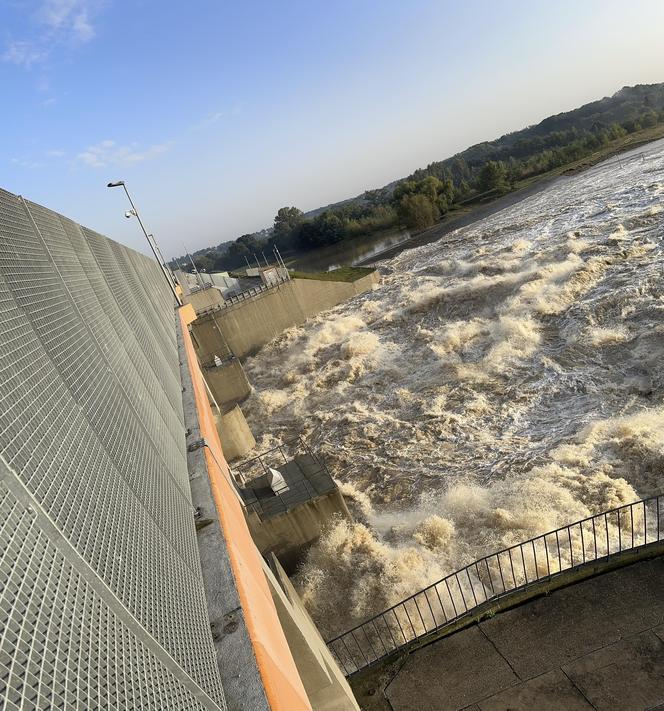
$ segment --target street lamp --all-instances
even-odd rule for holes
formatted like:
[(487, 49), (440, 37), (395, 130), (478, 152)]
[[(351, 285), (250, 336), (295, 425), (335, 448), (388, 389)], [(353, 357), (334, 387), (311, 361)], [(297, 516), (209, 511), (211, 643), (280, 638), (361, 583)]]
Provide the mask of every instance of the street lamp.
[(161, 253), (156, 242), (153, 235), (149, 235), (142, 221), (139, 213), (129, 193), (124, 181), (116, 181), (107, 183), (108, 188), (122, 187), (124, 190), (131, 206), (131, 210), (124, 213), (127, 218), (136, 217), (152, 251), (155, 258), (159, 264), (164, 275), (175, 298), (178, 305), (182, 306), (182, 301), (176, 291), (173, 281), (160, 257)]

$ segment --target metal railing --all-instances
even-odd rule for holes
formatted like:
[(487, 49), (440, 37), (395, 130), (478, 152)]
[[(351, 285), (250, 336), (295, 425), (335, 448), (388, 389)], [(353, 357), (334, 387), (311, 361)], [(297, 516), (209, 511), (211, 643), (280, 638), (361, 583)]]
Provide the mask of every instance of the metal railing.
[(301, 436), (295, 436), (248, 460), (235, 467), (235, 472), (240, 475), (243, 481), (247, 482), (260, 476), (267, 473), (269, 467), (273, 467), (277, 469), (291, 461), (299, 454), (306, 454), (318, 461), (318, 459), (306, 442)]
[[(251, 459), (235, 468), (235, 473), (241, 482), (240, 486), (243, 502), (246, 508), (255, 512), (261, 518), (267, 518), (289, 510), (305, 501), (313, 499), (334, 489), (336, 485), (325, 464), (311, 449), (301, 437), (295, 437)], [(289, 488), (284, 492), (276, 493), (268, 498), (263, 498), (251, 490), (251, 484), (268, 473), (269, 468), (273, 468), (280, 472), (287, 480)]]
[(285, 282), (290, 281), (290, 277), (284, 276), (274, 280), (268, 284), (262, 284), (252, 287), (241, 292), (237, 292), (224, 296), (224, 301), (219, 304), (215, 304), (200, 310), (197, 315), (201, 316), (218, 311), (219, 311), (252, 298), (268, 290), (276, 288)]
[(326, 643), (346, 674), (350, 676), (432, 633), (438, 633), (465, 617), (469, 617), (484, 604), (539, 582), (545, 581), (577, 568), (662, 541), (663, 528), (660, 515), (664, 502), (664, 495), (658, 495), (595, 515), (484, 557), (447, 576)]

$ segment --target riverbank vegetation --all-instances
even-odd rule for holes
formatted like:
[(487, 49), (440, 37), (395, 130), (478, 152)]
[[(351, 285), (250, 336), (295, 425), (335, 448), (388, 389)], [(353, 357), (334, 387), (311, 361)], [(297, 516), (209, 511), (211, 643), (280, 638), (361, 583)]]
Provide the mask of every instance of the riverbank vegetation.
[(612, 96), (545, 119), (537, 125), (506, 135), (494, 141), (477, 144), (448, 159), (432, 163), (406, 178), (379, 189), (366, 191), (362, 196), (307, 215), (294, 206), (284, 207), (278, 211), (272, 228), (259, 233), (243, 235), (233, 242), (197, 252), (195, 258), (198, 268), (213, 271), (241, 268), (262, 253), (271, 255), (275, 246), (284, 254), (300, 253), (396, 227), (418, 231), (430, 227), (451, 211), (488, 201), (550, 175), (580, 168), (638, 144), (664, 136), (664, 83), (624, 88)]

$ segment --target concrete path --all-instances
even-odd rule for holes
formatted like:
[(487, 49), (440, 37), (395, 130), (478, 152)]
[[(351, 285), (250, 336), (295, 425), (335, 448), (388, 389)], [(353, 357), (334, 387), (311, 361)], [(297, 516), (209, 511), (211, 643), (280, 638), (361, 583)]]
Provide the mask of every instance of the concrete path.
[(607, 711), (664, 711), (664, 559), (660, 558), (629, 566), (554, 592), (434, 643), (411, 654), (387, 684), (376, 675), (377, 687), (371, 688), (364, 684), (358, 699), (363, 709), (390, 709), (394, 711)]

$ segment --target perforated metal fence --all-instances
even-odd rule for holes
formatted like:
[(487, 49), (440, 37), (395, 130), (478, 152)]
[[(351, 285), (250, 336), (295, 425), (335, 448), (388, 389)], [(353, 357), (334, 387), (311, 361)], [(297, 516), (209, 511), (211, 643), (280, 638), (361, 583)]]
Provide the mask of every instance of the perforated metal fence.
[(173, 298), (157, 263), (49, 210), (0, 190), (0, 709), (62, 708), (67, 709), (219, 709), (225, 706), (204, 594), (189, 490)]
[(441, 633), (465, 617), (470, 617), (484, 604), (578, 568), (661, 542), (664, 538), (664, 496), (660, 495), (610, 510), (547, 533), (475, 561), (394, 605), (328, 642), (329, 647), (346, 674), (350, 676), (434, 633)]

